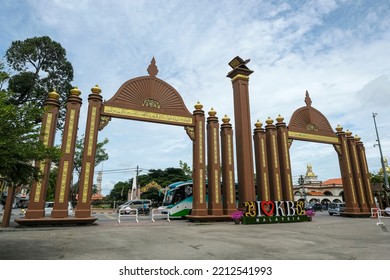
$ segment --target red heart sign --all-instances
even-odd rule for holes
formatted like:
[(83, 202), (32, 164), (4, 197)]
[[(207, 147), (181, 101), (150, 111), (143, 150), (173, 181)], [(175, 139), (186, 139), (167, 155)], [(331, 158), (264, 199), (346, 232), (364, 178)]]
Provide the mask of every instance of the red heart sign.
[[(274, 202), (272, 201), (262, 201), (261, 204), (261, 208), (263, 212), (266, 216), (272, 216), (274, 211)], [(269, 210), (265, 209), (268, 208), (269, 208)], [(268, 206), (270, 207), (265, 207)]]

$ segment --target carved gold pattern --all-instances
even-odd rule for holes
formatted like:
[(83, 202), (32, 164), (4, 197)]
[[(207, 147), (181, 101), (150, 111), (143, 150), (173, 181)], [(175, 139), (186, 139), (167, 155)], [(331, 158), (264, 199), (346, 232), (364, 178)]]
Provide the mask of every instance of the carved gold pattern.
[(198, 130), (199, 146), (199, 162), (202, 163), (203, 163), (203, 122), (201, 121), (199, 121), (198, 126)]
[(281, 195), (280, 184), (279, 177), (279, 173), (276, 173), (277, 177), (276, 175), (277, 190), (277, 200), (280, 201), (281, 199)]
[(142, 106), (154, 108), (156, 108), (160, 109), (161, 105), (160, 104), (157, 100), (153, 99), (147, 99), (143, 100)]
[(87, 155), (90, 156), (92, 155), (93, 146), (93, 142), (95, 129), (96, 116), (97, 108), (95, 107), (93, 107), (92, 110), (91, 118), (90, 129), (88, 141), (88, 144)]
[(318, 129), (316, 125), (315, 124), (311, 124), (311, 123), (307, 125), (306, 128), (307, 130), (312, 131), (318, 131)]
[(282, 135), (283, 135), (284, 148), (285, 152), (285, 157), (287, 169), (290, 170), (289, 159), (288, 149), (287, 144), (287, 139), (286, 134), (284, 131)]
[(261, 149), (262, 159), (261, 159), (263, 167), (264, 168), (266, 167), (265, 152), (265, 145), (263, 137), (260, 141), (261, 145)]
[(288, 137), (296, 139), (300, 139), (316, 141), (320, 141), (333, 144), (339, 144), (339, 140), (338, 137), (329, 136), (315, 135), (306, 133), (290, 131), (288, 133)]
[[(36, 188), (36, 190), (34, 198), (34, 202), (39, 202), (42, 188), (42, 182), (40, 179), (37, 183)], [(41, 162), (40, 163), (40, 172), (43, 173), (44, 173), (45, 165), (45, 161)]]
[(192, 125), (193, 123), (193, 119), (192, 117), (188, 117), (173, 115), (158, 113), (144, 111), (128, 109), (110, 106), (104, 106), (104, 113), (111, 114), (116, 114), (122, 116), (130, 117), (137, 119), (144, 119), (160, 121), (168, 122), (178, 124), (183, 124)]
[(82, 203), (86, 203), (87, 201), (88, 190), (89, 180), (90, 174), (91, 162), (86, 162), (86, 167), (84, 179), (83, 193), (82, 198)]
[(62, 203), (64, 202), (65, 198), (65, 193), (66, 185), (67, 175), (68, 171), (69, 161), (64, 161), (63, 170), (61, 180), (61, 185), (60, 189), (59, 202)]
[(340, 145), (333, 145), (335, 150), (336, 150), (337, 153), (340, 157), (342, 154), (342, 150)]
[(70, 152), (72, 140), (74, 124), (75, 114), (76, 113), (75, 109), (71, 109), (70, 114), (68, 130), (68, 134), (66, 139), (66, 143), (65, 148), (66, 146), (65, 153), (67, 154), (71, 153)]
[(185, 126), (184, 129), (185, 129), (187, 134), (193, 142), (195, 139), (195, 127), (191, 126)]
[(47, 113), (47, 118), (45, 127), (44, 132), (44, 137), (43, 142), (46, 147), (49, 145), (49, 139), (53, 116), (52, 113)]
[(228, 136), (228, 162), (229, 166), (231, 166), (233, 161), (232, 160), (232, 146), (231, 141), (232, 143), (231, 136), (230, 134), (226, 136)]
[(360, 193), (362, 198), (362, 203), (364, 204), (366, 203), (365, 198), (363, 191), (363, 187), (361, 178), (358, 178), (359, 184)]
[(249, 76), (248, 75), (238, 74), (236, 75), (232, 78), (231, 79), (232, 82), (236, 82), (234, 81), (241, 79), (239, 80), (244, 80), (248, 81), (249, 80)]
[(108, 124), (111, 120), (111, 117), (107, 116), (101, 116), (100, 119), (99, 127), (99, 131), (102, 131)]
[(204, 192), (203, 194), (204, 190), (203, 175), (203, 169), (200, 169), (199, 172), (200, 172), (199, 177), (199, 182), (200, 200), (199, 202), (202, 203), (204, 202)]
[(290, 173), (288, 173), (288, 181), (290, 196), (292, 198), (294, 198), (293, 191), (292, 181)]
[(277, 153), (276, 146), (277, 148), (276, 143), (276, 136), (274, 135), (272, 135), (273, 148), (274, 158), (275, 168), (279, 168)]
[(215, 197), (216, 203), (219, 203), (219, 185), (220, 185), (219, 181), (218, 170), (214, 170), (214, 173), (215, 189), (216, 187), (215, 192)]
[(233, 175), (233, 171), (230, 170), (229, 173), (229, 186), (230, 202), (231, 204), (234, 203), (235, 199), (234, 188)]
[(218, 140), (217, 135), (217, 128), (213, 128), (213, 134), (214, 150), (214, 163), (217, 164), (218, 164), (218, 151), (217, 147), (218, 149), (217, 140)]
[(264, 177), (264, 186), (265, 196), (264, 200), (267, 201), (269, 201), (270, 200), (269, 193), (268, 179), (268, 175), (266, 171), (264, 173), (263, 179)]

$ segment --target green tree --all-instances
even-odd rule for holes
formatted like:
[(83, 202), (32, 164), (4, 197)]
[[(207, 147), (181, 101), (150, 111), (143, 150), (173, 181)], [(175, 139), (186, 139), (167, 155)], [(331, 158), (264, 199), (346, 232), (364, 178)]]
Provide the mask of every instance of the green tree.
[(187, 163), (180, 160), (179, 163), (180, 167), (183, 171), (185, 175), (189, 178), (192, 178), (192, 172), (191, 168)]
[(18, 40), (13, 42), (7, 51), (5, 57), (12, 73), (8, 81), (8, 88), (10, 100), (16, 105), (26, 104), (31, 102), (36, 104), (38, 107), (42, 107), (47, 96), (47, 93), (55, 89), (60, 95), (60, 101), (62, 104), (59, 116), (58, 126), (62, 127), (65, 117), (65, 104), (67, 95), (72, 87), (70, 83), (73, 79), (73, 67), (66, 57), (66, 51), (60, 44), (54, 41), (48, 36), (29, 38), (23, 41)]
[[(74, 164), (74, 170), (78, 175), (78, 181), (74, 183), (71, 187), (71, 199), (74, 200), (77, 192), (78, 192), (78, 188), (80, 179), (82, 163), (82, 157), (84, 149), (84, 136), (76, 141), (75, 149)], [(105, 161), (109, 158), (108, 154), (104, 148), (104, 147), (109, 141), (106, 137), (102, 142), (98, 142), (96, 146), (95, 167), (99, 165), (101, 163)], [(94, 190), (93, 188), (93, 193), (97, 193), (97, 187), (95, 186)]]
[(55, 148), (49, 148), (45, 147), (41, 140), (39, 142), (40, 128), (37, 126), (36, 119), (42, 116), (43, 110), (29, 103), (20, 105), (16, 105), (10, 102), (7, 95), (4, 91), (0, 91), (0, 174), (14, 185), (30, 184), (34, 180), (38, 180), (40, 177), (39, 169), (35, 167), (32, 163), (47, 158), (52, 158), (59, 157), (59, 150)]

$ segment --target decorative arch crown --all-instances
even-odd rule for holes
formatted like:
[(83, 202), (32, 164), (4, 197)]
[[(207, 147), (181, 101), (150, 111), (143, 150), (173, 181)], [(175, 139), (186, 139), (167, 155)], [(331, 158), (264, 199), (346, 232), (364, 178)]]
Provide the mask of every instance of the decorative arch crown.
[(290, 122), (288, 126), (289, 132), (292, 135), (301, 133), (303, 135), (311, 135), (329, 137), (337, 137), (333, 130), (329, 122), (325, 116), (318, 110), (311, 106), (312, 102), (308, 92), (306, 91), (305, 95), (305, 100), (306, 106), (300, 108), (295, 111), (291, 117)]
[[(106, 115), (118, 117), (136, 119), (180, 125), (193, 125), (192, 115), (187, 109), (181, 96), (173, 87), (164, 81), (156, 77), (158, 71), (154, 57), (148, 68), (149, 76), (143, 76), (128, 80), (121, 86), (112, 98), (104, 102), (102, 115)], [(111, 108), (115, 108), (115, 113), (114, 110)]]

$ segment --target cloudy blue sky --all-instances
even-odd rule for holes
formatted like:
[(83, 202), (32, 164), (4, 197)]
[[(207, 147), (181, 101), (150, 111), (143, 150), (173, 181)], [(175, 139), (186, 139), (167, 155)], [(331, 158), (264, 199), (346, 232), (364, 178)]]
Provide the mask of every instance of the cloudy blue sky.
[[(4, 55), (12, 41), (47, 35), (64, 47), (75, 70), (74, 84), (82, 90), (83, 103), (78, 135), (84, 134), (87, 99), (91, 87), (99, 83), (104, 99), (108, 99), (129, 79), (147, 74), (146, 69), (154, 56), (159, 70), (158, 77), (173, 86), (181, 95), (191, 112), (197, 100), (202, 103), (207, 113), (213, 106), (220, 118), (226, 113), (234, 123), (232, 86), (226, 74), (231, 70), (227, 63), (237, 55), (251, 60), (248, 66), (255, 72), (249, 77), (252, 124), (258, 119), (263, 122), (270, 116), (274, 120), (280, 113), (288, 123), (293, 112), (304, 105), (305, 90), (309, 91), (314, 107), (323, 113), (334, 128), (339, 124), (360, 136), (365, 145), (370, 172), (380, 169), (379, 149), (374, 146), (376, 139), (372, 112), (379, 113), (376, 118), (384, 155), (390, 158), (390, 118), (389, 114), (390, 80), (390, 2), (386, 0), (262, 1), (178, 1), (38, 0), (0, 0), (0, 55)], [(106, 172), (103, 176), (103, 193), (108, 193), (116, 182), (132, 178), (137, 164), (143, 170), (171, 167), (179, 167), (179, 160), (192, 163), (192, 144), (182, 127), (114, 119), (99, 135), (99, 139), (107, 138), (111, 141), (106, 147), (111, 159), (96, 169), (104, 171), (129, 168), (128, 172), (114, 173)], [(340, 177), (337, 156), (332, 146), (295, 141), (290, 150), (294, 180), (306, 172), (306, 164), (312, 164), (313, 170), (321, 180)]]

